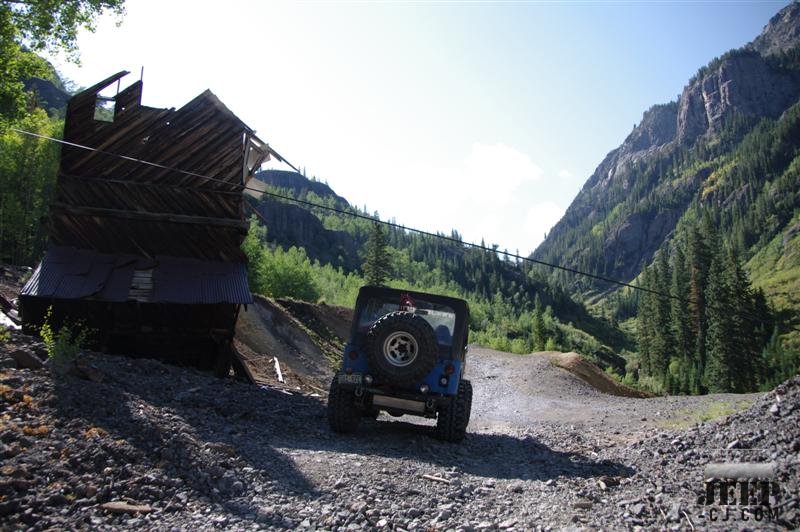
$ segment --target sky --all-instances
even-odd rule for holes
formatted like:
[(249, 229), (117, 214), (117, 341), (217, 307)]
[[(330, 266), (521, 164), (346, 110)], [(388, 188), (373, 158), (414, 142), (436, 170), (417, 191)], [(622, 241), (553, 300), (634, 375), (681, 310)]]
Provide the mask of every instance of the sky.
[[(130, 70), (129, 83), (144, 75), (143, 105), (178, 108), (208, 88), (285, 158), (309, 175), (324, 181), (353, 204), (410, 227), (447, 233), (456, 228), (466, 241), (480, 242), (528, 255), (556, 223), (604, 156), (619, 145), (650, 106), (675, 100), (690, 77), (712, 58), (752, 40), (787, 1), (729, 2), (342, 2), (180, 1), (128, 0), (121, 24), (113, 15), (99, 19), (95, 33), (83, 32), (79, 35), (80, 66), (53, 57), (59, 71), (78, 86), (88, 86), (121, 70)], [(286, 168), (269, 162), (265, 167)]]

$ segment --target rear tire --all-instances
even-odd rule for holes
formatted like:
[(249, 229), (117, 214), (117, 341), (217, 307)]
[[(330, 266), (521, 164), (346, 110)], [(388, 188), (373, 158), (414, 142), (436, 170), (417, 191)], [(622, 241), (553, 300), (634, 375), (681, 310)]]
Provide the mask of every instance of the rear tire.
[(407, 312), (400, 311), (387, 314), (376, 321), (367, 333), (365, 349), (371, 368), (390, 383), (402, 386), (415, 384), (426, 376), (435, 365), (438, 352), (438, 345), (435, 333), (430, 325), (423, 317)]
[(466, 430), (471, 413), (472, 391), (471, 381), (462, 379), (459, 384), (457, 395), (444, 407), (439, 411), (437, 421), (435, 432), (435, 436), (442, 441), (455, 442), (459, 442), (463, 440), (466, 434)]
[(334, 376), (330, 386), (328, 400), (327, 411), (327, 415), (330, 427), (334, 432), (341, 433), (350, 433), (356, 431), (360, 422), (361, 414), (355, 402), (355, 395), (353, 390), (343, 388), (339, 385), (338, 378), (339, 374), (337, 372)]

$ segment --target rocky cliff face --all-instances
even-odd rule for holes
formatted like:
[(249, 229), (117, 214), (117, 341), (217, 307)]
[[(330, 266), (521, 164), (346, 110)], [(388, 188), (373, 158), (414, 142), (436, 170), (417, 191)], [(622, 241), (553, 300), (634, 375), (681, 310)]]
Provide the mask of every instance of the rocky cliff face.
[(667, 104), (654, 106), (644, 113), (642, 120), (625, 140), (621, 146), (608, 154), (585, 185), (584, 189), (608, 185), (615, 176), (622, 173), (626, 166), (660, 150), (671, 143), (675, 139), (677, 132), (677, 118), (678, 106), (674, 101)]
[(771, 19), (762, 32), (763, 33), (747, 46), (764, 56), (766, 56), (780, 52), (785, 52), (795, 47), (800, 41), (800, 2), (794, 2), (783, 9)]
[(278, 201), (265, 196), (256, 206), (268, 230), (268, 240), (287, 248), (293, 246), (305, 248), (310, 259), (343, 267), (347, 270), (355, 269), (359, 266), (357, 242), (346, 232), (327, 230), (320, 220), (310, 212), (299, 206)]
[[(741, 135), (760, 118), (779, 118), (800, 99), (800, 69), (794, 56), (800, 48), (800, 3), (795, 2), (781, 10), (766, 26), (759, 37), (743, 48), (729, 52), (700, 69), (685, 87), (678, 101), (650, 108), (623, 143), (604, 158), (559, 222), (534, 253), (535, 258), (586, 269), (627, 280), (633, 279), (671, 234), (691, 202), (699, 197), (708, 179), (714, 179), (709, 168), (701, 164), (689, 171), (667, 171), (679, 158), (699, 157), (688, 150), (699, 143), (714, 146), (729, 122), (738, 121), (749, 125), (735, 134)], [(778, 57), (790, 57), (791, 61), (777, 61)]]
[(800, 94), (800, 85), (797, 74), (771, 67), (761, 55), (753, 51), (742, 51), (724, 59), (685, 88), (680, 98), (677, 120), (678, 141), (688, 145), (702, 135), (717, 135), (726, 121), (736, 113), (750, 117), (767, 117), (774, 118), (795, 102)]
[[(358, 257), (359, 245), (347, 232), (328, 230), (316, 216), (301, 206), (283, 202), (268, 196), (261, 198), (259, 194), (253, 194), (259, 201), (254, 203), (268, 229), (268, 240), (287, 248), (292, 246), (304, 247), (310, 259), (343, 267), (346, 271), (357, 269), (360, 263)], [(325, 183), (311, 180), (296, 172), (276, 170), (267, 170), (255, 173), (255, 178), (266, 185), (288, 190), (296, 197), (304, 199), (310, 192), (325, 200), (333, 199), (333, 206), (342, 209), (347, 209), (351, 206), (345, 199), (337, 194)]]
[(797, 73), (784, 70), (770, 65), (767, 59), (769, 55), (790, 50), (800, 45), (800, 2), (795, 2), (782, 10), (771, 19), (758, 38), (742, 49), (731, 51), (702, 68), (684, 89), (678, 101), (654, 106), (644, 113), (642, 120), (620, 146), (608, 154), (587, 183), (586, 187), (592, 188), (599, 184), (606, 184), (632, 162), (669, 147), (675, 141), (683, 145), (691, 144), (701, 137), (718, 135), (726, 120), (738, 113), (746, 117), (776, 117), (800, 98), (800, 78)]
[(334, 198), (337, 207), (341, 208), (345, 208), (349, 207), (349, 203), (342, 197), (337, 194), (326, 184), (322, 182), (309, 179), (298, 173), (290, 171), (274, 170), (266, 170), (255, 173), (255, 177), (264, 183), (272, 186), (290, 190), (298, 195), (302, 195), (311, 192), (322, 198)]
[(683, 143), (691, 143), (701, 136), (717, 134), (726, 119), (737, 113), (745, 116), (774, 118), (795, 102), (800, 95), (800, 79), (797, 74), (770, 64), (769, 57), (775, 54), (796, 49), (800, 44), (800, 2), (794, 2), (783, 9), (771, 19), (757, 38), (741, 49), (730, 51), (700, 70), (685, 88), (679, 100), (678, 125), (678, 139)]

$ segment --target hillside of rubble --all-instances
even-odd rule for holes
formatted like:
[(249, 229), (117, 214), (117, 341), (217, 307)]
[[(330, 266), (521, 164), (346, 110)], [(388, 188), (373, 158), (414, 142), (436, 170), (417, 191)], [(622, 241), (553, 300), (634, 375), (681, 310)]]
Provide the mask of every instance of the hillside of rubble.
[[(21, 352), (39, 359), (44, 347), (37, 340), (13, 331), (0, 351), (0, 455), (3, 459), (0, 487), (0, 528), (78, 528), (224, 528), (228, 530), (302, 528), (413, 530), (459, 530), (561, 528), (568, 526), (685, 528), (715, 526), (696, 498), (703, 492), (702, 471), (707, 462), (723, 459), (776, 461), (780, 490), (773, 501), (781, 516), (759, 527), (777, 529), (800, 526), (797, 493), (800, 430), (800, 378), (792, 379), (768, 394), (641, 399), (604, 394), (539, 357), (522, 357), (474, 348), (469, 369), (476, 391), (469, 433), (462, 445), (444, 444), (428, 436), (430, 424), (382, 416), (349, 436), (334, 435), (328, 428), (322, 394), (265, 384), (254, 386), (151, 360), (82, 352), (72, 362), (27, 369), (11, 368)], [(747, 525), (727, 522), (722, 529)]]

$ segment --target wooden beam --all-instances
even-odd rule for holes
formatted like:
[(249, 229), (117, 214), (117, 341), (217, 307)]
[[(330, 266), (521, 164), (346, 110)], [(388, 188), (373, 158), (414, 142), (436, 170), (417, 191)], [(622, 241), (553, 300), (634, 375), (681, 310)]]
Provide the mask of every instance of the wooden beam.
[(131, 220), (206, 225), (229, 227), (237, 229), (244, 233), (248, 230), (249, 224), (245, 221), (230, 219), (163, 213), (144, 212), (95, 207), (71, 206), (55, 201), (51, 206), (51, 212), (58, 213), (64, 213), (77, 216), (107, 217)]
[(236, 190), (220, 190), (211, 187), (221, 185), (217, 182), (209, 182), (211, 186), (205, 187), (194, 185), (177, 185), (165, 183), (145, 181), (138, 181), (131, 179), (118, 179), (99, 177), (93, 177), (76, 175), (72, 174), (60, 173), (59, 177), (68, 180), (76, 180), (98, 182), (102, 184), (117, 184), (125, 186), (146, 187), (150, 189), (162, 189), (182, 192), (187, 191), (205, 194), (238, 196), (242, 195), (241, 185), (234, 183), (227, 183), (221, 186), (229, 188), (236, 188)]

